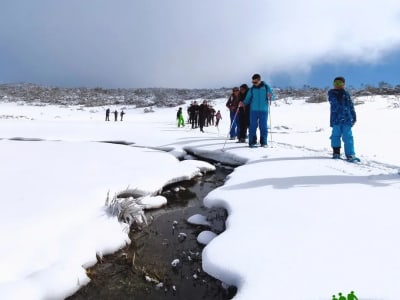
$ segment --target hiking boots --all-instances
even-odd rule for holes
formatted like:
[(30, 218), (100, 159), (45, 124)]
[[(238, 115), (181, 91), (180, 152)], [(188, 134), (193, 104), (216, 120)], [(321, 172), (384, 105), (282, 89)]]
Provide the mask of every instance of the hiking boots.
[(335, 159), (340, 159), (340, 149), (342, 148), (338, 147), (333, 147), (333, 154), (332, 158)]

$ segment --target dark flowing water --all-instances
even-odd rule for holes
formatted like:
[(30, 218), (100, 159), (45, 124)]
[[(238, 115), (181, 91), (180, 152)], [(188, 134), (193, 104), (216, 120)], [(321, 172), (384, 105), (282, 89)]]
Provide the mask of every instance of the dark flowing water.
[[(197, 241), (197, 235), (204, 230), (210, 230), (218, 234), (225, 230), (226, 211), (220, 208), (208, 209), (203, 206), (203, 199), (210, 191), (223, 184), (226, 176), (233, 170), (219, 167), (215, 173), (211, 173), (199, 178), (167, 187), (163, 193), (168, 199), (167, 207), (146, 214), (150, 220), (150, 225), (140, 230), (131, 230), (130, 235), (132, 242), (129, 246), (111, 255), (103, 257), (100, 262), (86, 271), (91, 279), (90, 283), (68, 299), (72, 300), (89, 299), (138, 299), (142, 300), (153, 299), (192, 299), (231, 299), (236, 293), (236, 287), (223, 287), (220, 281), (211, 277), (202, 270), (201, 254), (203, 247)], [(188, 224), (186, 220), (194, 214), (203, 214), (212, 225), (208, 227)], [(180, 262), (175, 268), (170, 264), (178, 258)], [(185, 187), (179, 191), (175, 191), (175, 187)]]

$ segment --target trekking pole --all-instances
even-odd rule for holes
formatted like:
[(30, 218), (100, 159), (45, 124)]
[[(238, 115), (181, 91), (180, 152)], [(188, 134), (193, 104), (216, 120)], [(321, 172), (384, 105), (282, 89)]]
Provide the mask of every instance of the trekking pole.
[(239, 111), (239, 107), (238, 107), (235, 114), (230, 126), (230, 129), (229, 130), (223, 146), (221, 150), (223, 153), (224, 151), (224, 149), (227, 141), (230, 134), (230, 132), (236, 119), (236, 117)]
[(273, 141), (272, 136), (272, 127), (271, 112), (271, 101), (269, 101), (269, 110), (268, 110), (270, 130), (270, 141), (271, 147), (273, 147), (272, 144)]

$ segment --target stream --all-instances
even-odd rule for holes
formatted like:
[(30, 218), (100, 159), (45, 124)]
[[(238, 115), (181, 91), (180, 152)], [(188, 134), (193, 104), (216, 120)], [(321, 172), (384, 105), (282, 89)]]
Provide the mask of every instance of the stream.
[[(232, 172), (231, 168), (217, 166), (216, 172), (206, 174), (188, 181), (178, 183), (164, 188), (162, 193), (168, 200), (167, 206), (161, 209), (145, 212), (150, 224), (140, 230), (131, 229), (129, 236), (132, 242), (124, 248), (113, 254), (98, 258), (99, 262), (86, 271), (91, 280), (88, 284), (67, 299), (71, 300), (96, 299), (138, 299), (142, 300), (165, 299), (189, 299), (193, 300), (202, 299), (232, 299), (236, 293), (236, 287), (226, 286), (220, 281), (210, 276), (202, 270), (202, 260), (201, 255), (204, 245), (197, 243), (197, 237), (200, 232), (208, 230), (218, 234), (225, 230), (226, 211), (221, 208), (206, 208), (203, 204), (203, 198), (212, 190), (224, 184), (226, 176)], [(204, 226), (189, 224), (186, 219), (195, 214), (205, 215), (212, 226)], [(172, 261), (179, 262), (176, 266), (172, 266)]]

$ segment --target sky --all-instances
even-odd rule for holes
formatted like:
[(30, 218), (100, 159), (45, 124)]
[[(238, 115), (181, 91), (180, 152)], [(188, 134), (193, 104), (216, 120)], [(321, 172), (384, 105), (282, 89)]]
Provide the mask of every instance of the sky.
[[(178, 107), (158, 108), (152, 113), (144, 113), (143, 108), (126, 107), (124, 121), (104, 122), (106, 107), (56, 106), (0, 102), (0, 154), (2, 161), (0, 172), (1, 191), (0, 204), (0, 299), (64, 299), (89, 281), (85, 269), (98, 261), (95, 257), (114, 252), (130, 241), (126, 225), (105, 213), (105, 199), (127, 189), (144, 196), (138, 204), (162, 203), (162, 195), (156, 196), (163, 186), (198, 176), (204, 171), (213, 172), (214, 165), (186, 156), (187, 152), (197, 154), (206, 159), (238, 165), (222, 185), (202, 199), (206, 207), (224, 207), (227, 211), (226, 230), (212, 239), (202, 251), (202, 270), (225, 283), (239, 288), (234, 300), (263, 298), (289, 300), (332, 299), (333, 294), (355, 292), (359, 299), (400, 300), (399, 274), (400, 264), (399, 210), (400, 160), (397, 147), (393, 147), (393, 137), (400, 135), (399, 99), (393, 96), (359, 97), (356, 109), (358, 120), (353, 129), (356, 154), (362, 159), (360, 164), (331, 159), (328, 103), (306, 103), (305, 99), (282, 99), (274, 101), (271, 107), (272, 129), (268, 137), (269, 147), (250, 149), (247, 144), (239, 144), (226, 138), (230, 123), (224, 99), (215, 99), (212, 104), (223, 113), (219, 127), (212, 126), (204, 127), (204, 133), (189, 126), (178, 128), (175, 118)], [(163, 237), (173, 245), (179, 235), (172, 233)], [(175, 282), (178, 296), (183, 282)], [(195, 285), (198, 279), (189, 277), (188, 282)], [(196, 237), (205, 244), (204, 233)], [(115, 140), (118, 144), (99, 142)], [(186, 235), (193, 236), (193, 231), (187, 230)]]
[(80, 86), (95, 87), (152, 87), (207, 88), (228, 87), (242, 83), (249, 83), (252, 74), (260, 73), (265, 80), (276, 86), (329, 85), (334, 77), (342, 75), (355, 85), (374, 84), (384, 81), (394, 85), (400, 83), (394, 71), (400, 64), (400, 2), (393, 0), (372, 1), (352, 0), (323, 1), (315, 0), (297, 1), (293, 0), (271, 1), (255, 0), (247, 1), (231, 0), (211, 1), (156, 0), (142, 1), (118, 0), (114, 1), (100, 0), (39, 0), (34, 2), (27, 0), (2, 0), (0, 12), (0, 83), (27, 82), (48, 85), (72, 87)]

